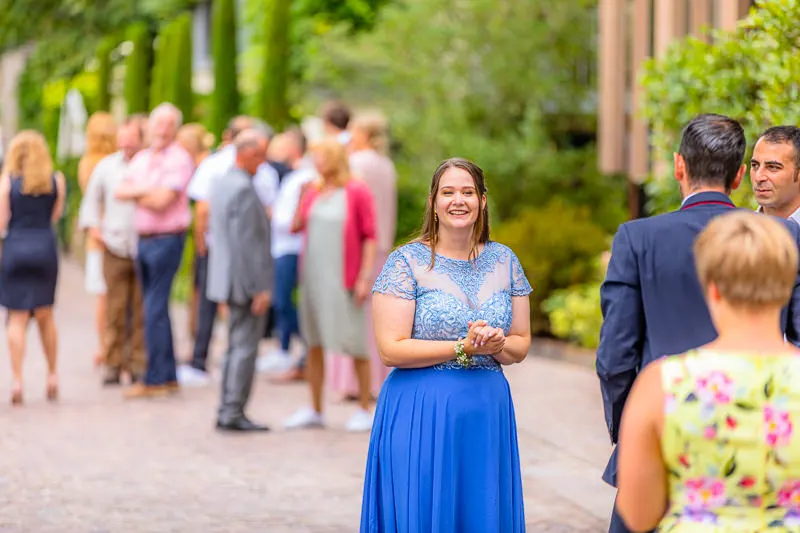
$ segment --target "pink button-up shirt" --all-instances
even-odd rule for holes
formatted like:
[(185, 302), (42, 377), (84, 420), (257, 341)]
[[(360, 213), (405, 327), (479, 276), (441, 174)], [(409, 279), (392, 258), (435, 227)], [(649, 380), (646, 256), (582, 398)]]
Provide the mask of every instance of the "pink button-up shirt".
[(132, 159), (127, 172), (127, 179), (135, 183), (157, 188), (168, 188), (179, 193), (178, 199), (162, 211), (156, 211), (137, 205), (134, 216), (134, 226), (139, 235), (166, 233), (176, 233), (188, 230), (191, 220), (191, 213), (186, 189), (194, 171), (195, 165), (189, 153), (174, 142), (161, 152), (155, 153), (150, 149), (140, 152)]

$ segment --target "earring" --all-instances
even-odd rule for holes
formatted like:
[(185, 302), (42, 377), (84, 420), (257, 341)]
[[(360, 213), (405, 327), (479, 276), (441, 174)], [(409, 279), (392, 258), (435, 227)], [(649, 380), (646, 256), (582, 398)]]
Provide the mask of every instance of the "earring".
[(438, 216), (436, 212), (434, 210), (433, 216), (434, 214), (434, 222), (437, 223), (438, 223)]

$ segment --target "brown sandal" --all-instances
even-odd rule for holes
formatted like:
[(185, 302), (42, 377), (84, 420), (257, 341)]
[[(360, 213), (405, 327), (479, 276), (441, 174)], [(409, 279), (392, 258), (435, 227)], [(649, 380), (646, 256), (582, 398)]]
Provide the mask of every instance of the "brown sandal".
[(46, 394), (47, 400), (52, 402), (58, 400), (58, 386), (55, 384), (47, 384)]
[(11, 400), (11, 404), (14, 406), (21, 406), (23, 403), (23, 395), (21, 390), (17, 391), (13, 391), (12, 393)]

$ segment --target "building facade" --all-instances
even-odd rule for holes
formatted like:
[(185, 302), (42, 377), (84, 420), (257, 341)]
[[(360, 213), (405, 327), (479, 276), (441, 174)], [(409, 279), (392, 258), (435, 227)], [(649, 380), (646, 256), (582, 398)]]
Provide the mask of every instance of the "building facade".
[(733, 30), (740, 19), (745, 17), (753, 4), (754, 0), (599, 0), (598, 13), (599, 36), (598, 51), (598, 139), (599, 169), (605, 173), (622, 173), (628, 177), (630, 184), (629, 204), (632, 218), (641, 216), (641, 184), (654, 165), (650, 153), (648, 125), (638, 117), (637, 110), (642, 91), (637, 82), (643, 62), (650, 57), (660, 57), (674, 40), (690, 35), (705, 39), (709, 38), (708, 28)]

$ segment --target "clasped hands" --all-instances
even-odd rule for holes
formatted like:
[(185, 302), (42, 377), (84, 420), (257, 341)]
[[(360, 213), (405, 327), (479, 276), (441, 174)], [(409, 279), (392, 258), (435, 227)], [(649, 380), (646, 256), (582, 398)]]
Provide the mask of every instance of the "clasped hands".
[(464, 352), (470, 355), (482, 354), (493, 355), (498, 354), (504, 349), (506, 338), (503, 329), (490, 326), (486, 320), (477, 320), (468, 322), (469, 331), (464, 342)]

